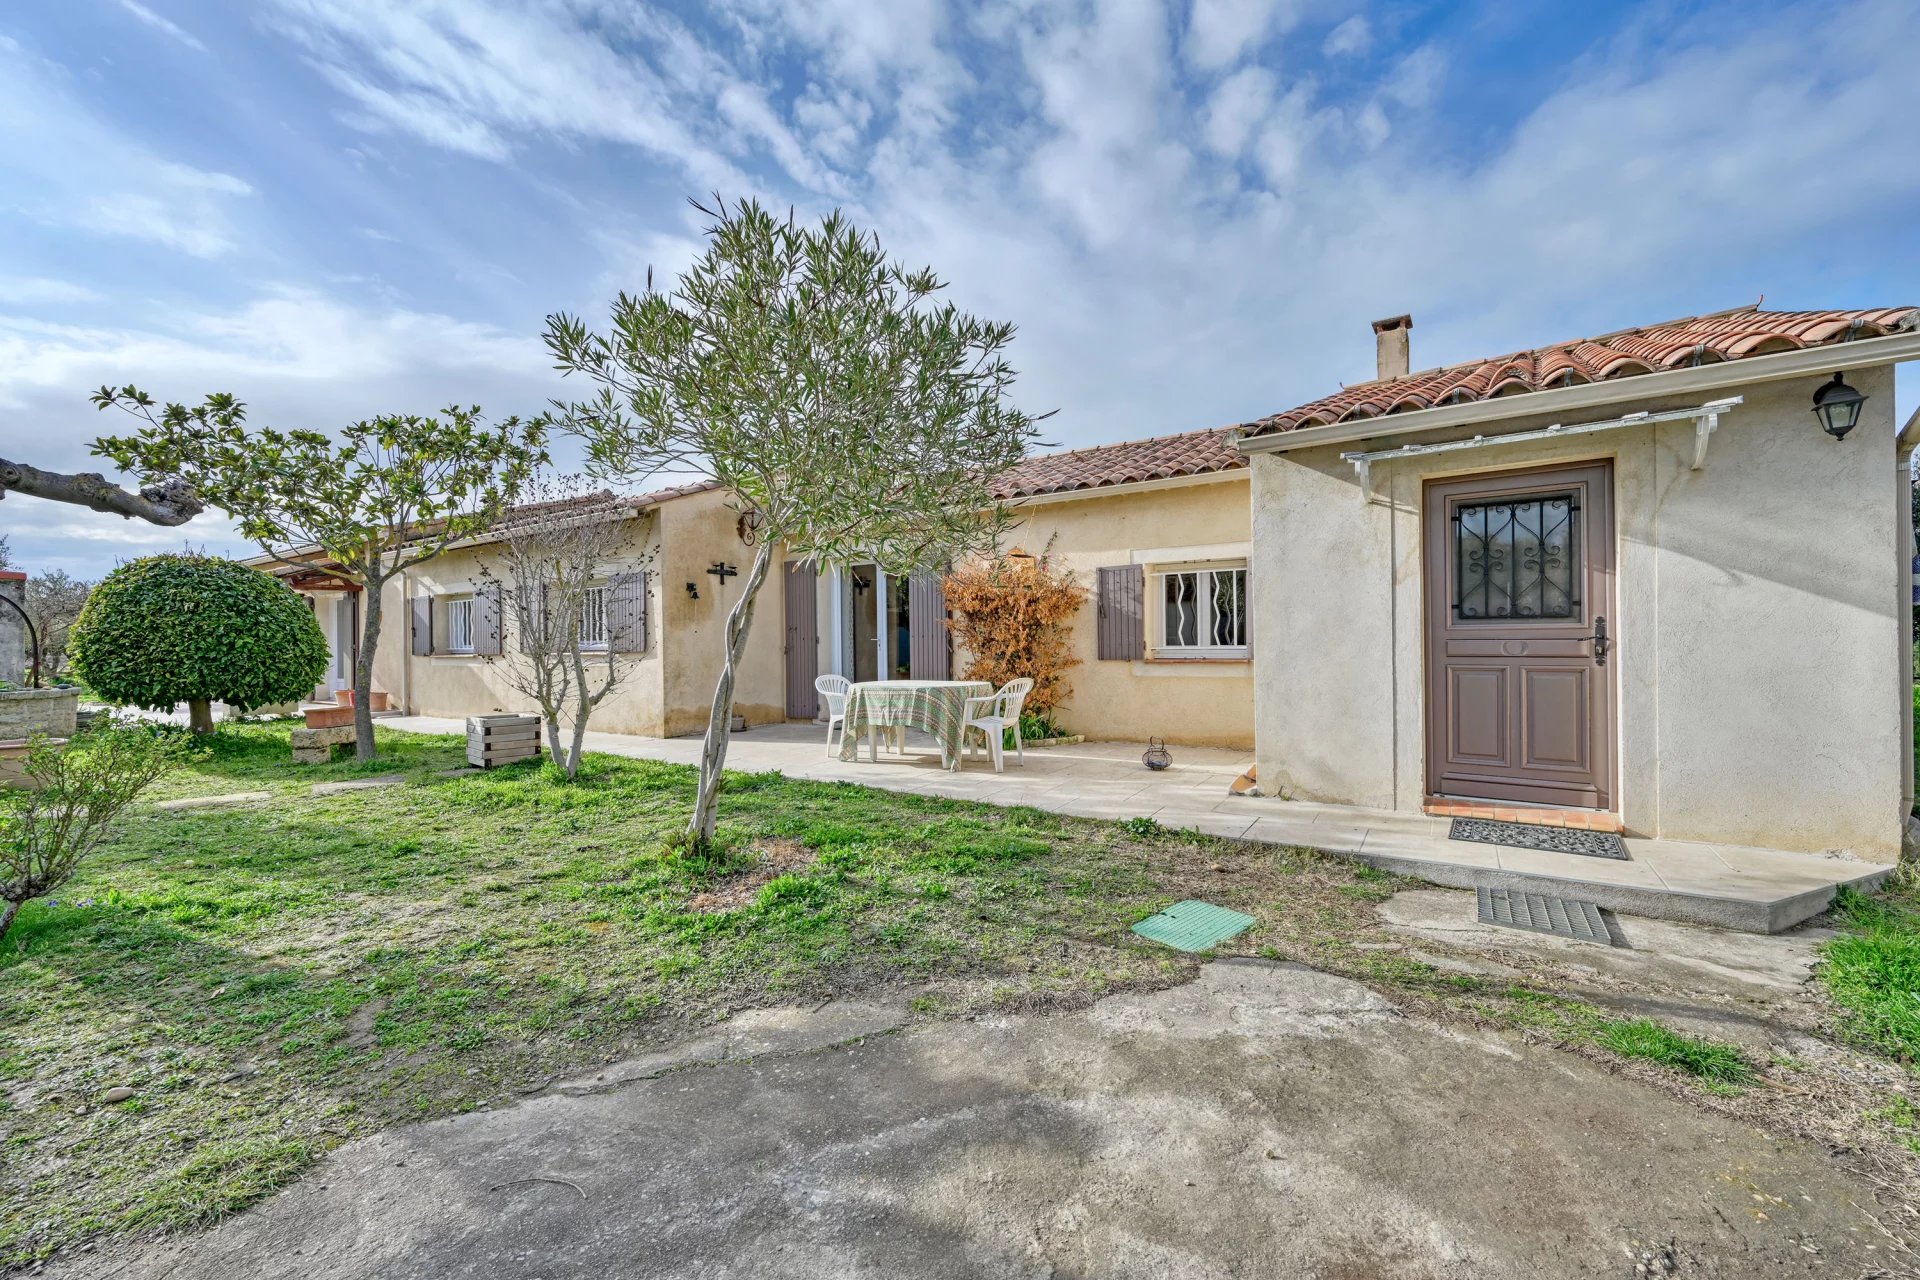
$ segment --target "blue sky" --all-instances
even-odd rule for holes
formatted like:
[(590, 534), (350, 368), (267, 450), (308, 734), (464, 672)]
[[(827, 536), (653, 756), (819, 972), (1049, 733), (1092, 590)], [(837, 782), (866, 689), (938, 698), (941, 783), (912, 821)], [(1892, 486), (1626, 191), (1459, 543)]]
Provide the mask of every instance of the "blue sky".
[[(754, 194), (810, 215), (844, 205), (901, 257), (935, 266), (964, 306), (1019, 324), (1020, 397), (1061, 444), (1086, 444), (1219, 425), (1282, 409), (1371, 375), (1371, 318), (1410, 310), (1415, 368), (1755, 301), (1786, 308), (1920, 303), (1920, 153), (1911, 132), (1911, 67), (1920, 64), (1920, 8), (1908, 0), (1570, 5), (1497, 0), (1369, 5), (1333, 0), (987, 0), (729, 0), (698, 7), (583, 0), (225, 0), (16, 0), (0, 11), (0, 456), (91, 470), (85, 443), (112, 424), (85, 403), (93, 386), (133, 382), (169, 399), (233, 390), (262, 422), (326, 428), (372, 414), (477, 402), (496, 414), (535, 411), (560, 389), (537, 340), (546, 313), (568, 309), (598, 320), (614, 291), (689, 260), (699, 231), (689, 194)], [(0, 504), (0, 527), (23, 564), (96, 576), (123, 557), (182, 544), (244, 550), (217, 518), (172, 532), (17, 497)], [(1901, 418), (1920, 398), (1903, 370)]]

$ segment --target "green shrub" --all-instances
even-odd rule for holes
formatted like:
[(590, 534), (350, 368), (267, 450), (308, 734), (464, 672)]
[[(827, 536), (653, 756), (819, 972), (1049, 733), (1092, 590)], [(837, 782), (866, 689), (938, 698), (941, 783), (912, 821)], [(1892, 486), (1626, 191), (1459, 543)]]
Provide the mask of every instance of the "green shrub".
[(330, 655), (308, 603), (276, 579), (233, 561), (203, 555), (176, 554), (146, 557), (120, 566), (94, 588), (71, 632), (70, 651), (73, 670), (98, 696), (117, 704), (167, 711), (183, 701), (194, 708), (196, 730), (211, 728), (204, 716), (206, 704), (221, 702), (244, 711), (306, 697), (324, 675)]

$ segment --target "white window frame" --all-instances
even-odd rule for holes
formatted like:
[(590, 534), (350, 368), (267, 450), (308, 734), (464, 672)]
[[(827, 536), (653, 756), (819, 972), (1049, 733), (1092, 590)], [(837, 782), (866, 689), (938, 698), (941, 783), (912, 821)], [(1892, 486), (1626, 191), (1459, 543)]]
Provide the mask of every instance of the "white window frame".
[[(1193, 562), (1150, 566), (1148, 573), (1153, 584), (1149, 593), (1150, 656), (1155, 658), (1242, 661), (1250, 659), (1249, 629), (1250, 615), (1248, 562), (1242, 560)], [(1196, 635), (1210, 641), (1214, 633), (1214, 578), (1221, 574), (1238, 574), (1240, 579), (1240, 643), (1232, 645), (1205, 643), (1187, 645), (1167, 643), (1166, 579), (1176, 576), (1195, 575), (1196, 600), (1204, 602), (1205, 614), (1197, 620)]]
[[(578, 634), (580, 651), (606, 652), (610, 645), (610, 619), (608, 613), (609, 585), (602, 583), (591, 585), (584, 590), (582, 595)], [(592, 634), (589, 624), (597, 612), (599, 626), (597, 639)]]
[[(446, 610), (448, 652), (456, 654), (472, 654), (474, 650), (474, 613), (475, 597), (469, 595), (447, 599)], [(464, 630), (464, 639), (460, 633)]]

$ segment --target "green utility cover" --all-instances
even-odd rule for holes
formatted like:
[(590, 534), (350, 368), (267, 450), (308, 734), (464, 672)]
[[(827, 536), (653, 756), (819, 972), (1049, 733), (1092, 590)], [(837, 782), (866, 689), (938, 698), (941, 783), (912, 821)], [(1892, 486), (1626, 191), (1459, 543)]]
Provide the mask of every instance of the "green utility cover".
[(1199, 900), (1186, 900), (1178, 903), (1134, 925), (1132, 931), (1146, 938), (1188, 952), (1206, 951), (1244, 931), (1256, 922), (1251, 916)]

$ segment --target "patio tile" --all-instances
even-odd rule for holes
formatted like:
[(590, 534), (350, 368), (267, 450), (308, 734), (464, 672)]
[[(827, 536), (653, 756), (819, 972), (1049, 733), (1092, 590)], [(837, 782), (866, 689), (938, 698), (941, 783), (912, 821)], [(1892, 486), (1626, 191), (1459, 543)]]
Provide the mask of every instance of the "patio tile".
[(1357, 852), (1367, 835), (1365, 828), (1356, 826), (1342, 827), (1331, 824), (1276, 817), (1261, 817), (1248, 828), (1245, 838), (1281, 845), (1298, 845), (1340, 852)]
[(1540, 850), (1496, 846), (1500, 868), (1507, 871), (1607, 884), (1662, 889), (1668, 886), (1651, 862), (1641, 860), (1621, 861), (1609, 858), (1591, 857)]

